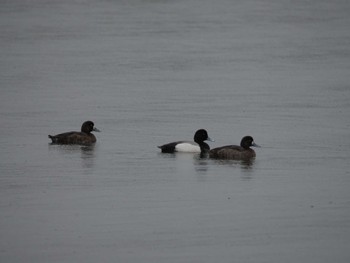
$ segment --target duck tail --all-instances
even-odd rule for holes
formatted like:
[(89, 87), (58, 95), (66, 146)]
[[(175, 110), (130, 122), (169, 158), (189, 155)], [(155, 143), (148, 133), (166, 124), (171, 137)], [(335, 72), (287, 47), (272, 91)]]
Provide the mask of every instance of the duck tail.
[(48, 135), (48, 139), (49, 137), (52, 141), (53, 143), (55, 141), (55, 137), (51, 135)]

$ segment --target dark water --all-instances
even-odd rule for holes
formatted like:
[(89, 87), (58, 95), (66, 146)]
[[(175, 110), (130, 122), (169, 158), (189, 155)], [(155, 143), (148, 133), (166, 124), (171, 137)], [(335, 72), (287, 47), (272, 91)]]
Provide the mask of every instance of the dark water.
[[(1, 116), (0, 191), (0, 262), (216, 262), (349, 262), (350, 222), (350, 135), (349, 130), (350, 108), (350, 3), (344, 0), (328, 1), (276, 1), (272, 0), (220, 1), (140, 1), (0, 1), (0, 112)], [(251, 163), (202, 159), (192, 154), (169, 155), (160, 153), (156, 146), (173, 140), (191, 139), (195, 130), (205, 127), (215, 142), (210, 147), (238, 143), (243, 135), (251, 134), (262, 148), (257, 149), (257, 158)], [(98, 143), (93, 147), (49, 145), (47, 135), (79, 129), (82, 122), (89, 119), (103, 132), (96, 134)]]

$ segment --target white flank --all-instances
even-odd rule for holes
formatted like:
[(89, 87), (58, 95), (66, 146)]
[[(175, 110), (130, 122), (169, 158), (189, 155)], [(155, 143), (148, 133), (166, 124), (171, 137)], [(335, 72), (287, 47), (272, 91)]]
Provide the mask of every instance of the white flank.
[(175, 150), (178, 152), (189, 152), (196, 153), (201, 151), (199, 145), (194, 143), (188, 142), (183, 142), (185, 143), (180, 143), (176, 145)]

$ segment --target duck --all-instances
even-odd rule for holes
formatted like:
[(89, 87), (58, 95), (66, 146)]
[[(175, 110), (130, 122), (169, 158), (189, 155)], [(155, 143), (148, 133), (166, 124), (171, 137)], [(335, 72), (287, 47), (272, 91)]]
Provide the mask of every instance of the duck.
[(88, 145), (92, 144), (96, 142), (96, 137), (91, 133), (92, 131), (96, 132), (100, 132), (100, 130), (95, 127), (94, 128), (94, 123), (91, 121), (86, 121), (82, 124), (80, 132), (75, 131), (67, 132), (55, 135), (48, 135), (48, 137), (52, 140), (52, 144), (73, 144), (84, 145)]
[(256, 157), (256, 154), (254, 150), (249, 147), (261, 147), (255, 143), (253, 137), (251, 136), (244, 136), (241, 141), (240, 146), (236, 145), (230, 145), (214, 148), (210, 150), (209, 151), (209, 157), (215, 159), (223, 159), (244, 160), (254, 158)]
[(208, 135), (207, 131), (204, 129), (200, 129), (195, 132), (194, 137), (194, 141), (178, 141), (165, 144), (157, 147), (160, 148), (162, 153), (171, 153), (180, 152), (197, 153), (206, 152), (210, 150), (210, 148), (208, 144), (203, 141), (213, 141)]

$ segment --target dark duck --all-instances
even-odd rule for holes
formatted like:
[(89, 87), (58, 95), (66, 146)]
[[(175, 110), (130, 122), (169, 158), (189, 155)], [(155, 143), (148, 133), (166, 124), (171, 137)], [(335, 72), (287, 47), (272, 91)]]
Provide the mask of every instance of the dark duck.
[(198, 130), (197, 130), (194, 136), (194, 141), (177, 141), (166, 144), (157, 147), (161, 149), (161, 152), (166, 153), (182, 152), (195, 153), (205, 152), (209, 151), (210, 148), (208, 144), (203, 141), (212, 141), (209, 137), (207, 131), (204, 129), (200, 129)]
[(254, 143), (253, 137), (249, 136), (244, 136), (241, 141), (240, 146), (236, 145), (229, 145), (216, 148), (210, 150), (209, 153), (209, 157), (215, 159), (226, 159), (241, 160), (250, 159), (256, 157), (256, 154), (254, 150), (249, 147), (261, 147), (258, 145)]
[(84, 145), (88, 145), (92, 144), (96, 142), (96, 137), (91, 133), (92, 131), (99, 132), (101, 131), (94, 127), (94, 123), (91, 121), (87, 121), (82, 124), (80, 133), (76, 131), (61, 133), (62, 134), (52, 135), (48, 135), (48, 137), (52, 140), (52, 144), (73, 144)]

